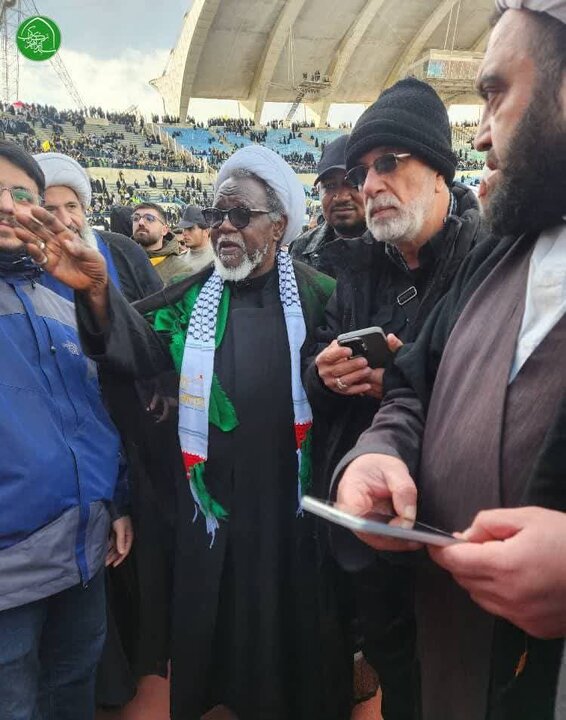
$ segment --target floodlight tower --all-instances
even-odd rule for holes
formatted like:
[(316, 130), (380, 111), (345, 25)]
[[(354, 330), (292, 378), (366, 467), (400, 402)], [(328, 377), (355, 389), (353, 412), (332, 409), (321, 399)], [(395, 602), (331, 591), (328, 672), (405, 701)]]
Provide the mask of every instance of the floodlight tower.
[(13, 102), (18, 99), (19, 87), (19, 54), (16, 44), (16, 36), (17, 30), (22, 20), (21, 0), (0, 0), (0, 99), (6, 102)]

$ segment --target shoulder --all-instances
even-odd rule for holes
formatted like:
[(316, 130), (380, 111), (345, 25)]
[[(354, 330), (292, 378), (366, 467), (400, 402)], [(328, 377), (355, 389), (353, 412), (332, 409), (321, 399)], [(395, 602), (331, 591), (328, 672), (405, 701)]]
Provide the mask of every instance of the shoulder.
[(110, 249), (113, 259), (119, 263), (122, 258), (127, 258), (133, 263), (147, 265), (149, 261), (145, 252), (136, 242), (122, 234), (106, 231), (97, 231), (98, 234)]
[(336, 281), (331, 277), (314, 269), (310, 266), (297, 260), (293, 260), (293, 264), (299, 288), (304, 287), (309, 287), (318, 289), (321, 294), (330, 297), (336, 285)]
[(305, 232), (297, 237), (290, 245), (289, 250), (291, 256), (298, 257), (305, 253), (309, 254), (313, 252), (325, 241), (327, 234), (333, 234), (326, 222), (321, 225)]
[(195, 286), (204, 284), (213, 271), (213, 267), (209, 266), (198, 273), (174, 283), (151, 295), (133, 304), (133, 306), (139, 313), (144, 314), (175, 305), (180, 302), (188, 291)]

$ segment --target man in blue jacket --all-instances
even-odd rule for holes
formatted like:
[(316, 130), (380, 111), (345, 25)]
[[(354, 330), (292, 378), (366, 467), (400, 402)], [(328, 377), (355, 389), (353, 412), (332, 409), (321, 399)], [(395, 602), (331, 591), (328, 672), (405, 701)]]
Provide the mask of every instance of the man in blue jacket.
[(29, 720), (48, 717), (57, 720), (91, 720), (94, 716), (94, 691), (95, 671), (104, 642), (106, 627), (103, 568), (107, 559), (116, 563), (128, 555), (132, 539), (129, 521), (120, 517), (113, 503), (121, 473), (119, 436), (102, 402), (96, 366), (82, 354), (77, 333), (73, 302), (62, 295), (54, 284), (44, 285), (42, 269), (30, 259), (15, 234), (15, 212), (30, 213), (40, 202), (45, 186), (44, 174), (30, 155), (13, 143), (2, 141), (0, 145), (0, 432), (3, 449), (0, 464), (0, 717), (4, 720)]

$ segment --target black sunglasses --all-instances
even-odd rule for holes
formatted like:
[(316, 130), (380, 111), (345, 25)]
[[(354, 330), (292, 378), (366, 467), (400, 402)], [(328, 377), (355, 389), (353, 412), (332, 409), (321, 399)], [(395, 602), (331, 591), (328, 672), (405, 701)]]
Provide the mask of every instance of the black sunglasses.
[(241, 229), (249, 225), (253, 214), (269, 214), (270, 210), (255, 209), (244, 207), (237, 207), (227, 210), (223, 210), (213, 207), (209, 207), (202, 211), (203, 216), (208, 226), (212, 228), (219, 228), (227, 216), (231, 225), (237, 229)]
[(355, 166), (346, 174), (346, 178), (349, 182), (360, 190), (363, 186), (365, 182), (370, 169), (373, 168), (378, 175), (384, 175), (392, 173), (396, 170), (399, 161), (411, 157), (411, 153), (387, 153), (377, 158), (371, 163), (369, 167), (362, 165)]

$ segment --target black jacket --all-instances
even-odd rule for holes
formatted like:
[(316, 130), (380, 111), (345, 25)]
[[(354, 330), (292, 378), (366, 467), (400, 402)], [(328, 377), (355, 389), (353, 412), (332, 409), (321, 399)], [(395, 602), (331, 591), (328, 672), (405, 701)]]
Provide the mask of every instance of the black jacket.
[[(456, 183), (453, 191), (456, 201), (456, 213), (447, 218), (443, 230), (433, 237), (419, 252), (420, 268), (415, 271), (409, 270), (398, 253), (383, 243), (375, 242), (369, 234), (353, 240), (340, 239), (325, 247), (324, 254), (328, 263), (333, 255), (335, 265), (341, 264), (336, 289), (327, 306), (324, 326), (319, 328), (316, 335), (317, 345), (313, 347), (303, 378), (306, 391), (313, 409), (315, 427), (313, 452), (316, 491), (326, 497), (332, 472), (339, 461), (353, 446), (362, 432), (368, 428), (379, 407), (379, 401), (366, 397), (344, 397), (327, 389), (319, 378), (314, 360), (317, 354), (341, 333), (376, 325), (407, 343), (415, 337), (438, 300), (446, 293), (465, 255), (484, 237), (474, 192)], [(400, 295), (414, 289), (418, 292), (416, 298), (402, 305), (397, 301)]]
[[(292, 257), (306, 264), (319, 271), (336, 278), (342, 270), (342, 250), (347, 240), (338, 236), (332, 226), (326, 222), (308, 231), (297, 237), (290, 245), (289, 252)], [(367, 230), (364, 236), (371, 240), (371, 236)]]
[(109, 248), (116, 267), (122, 291), (130, 303), (139, 300), (160, 290), (163, 286), (163, 282), (149, 261), (145, 252), (136, 242), (120, 233), (104, 231), (97, 231)]

